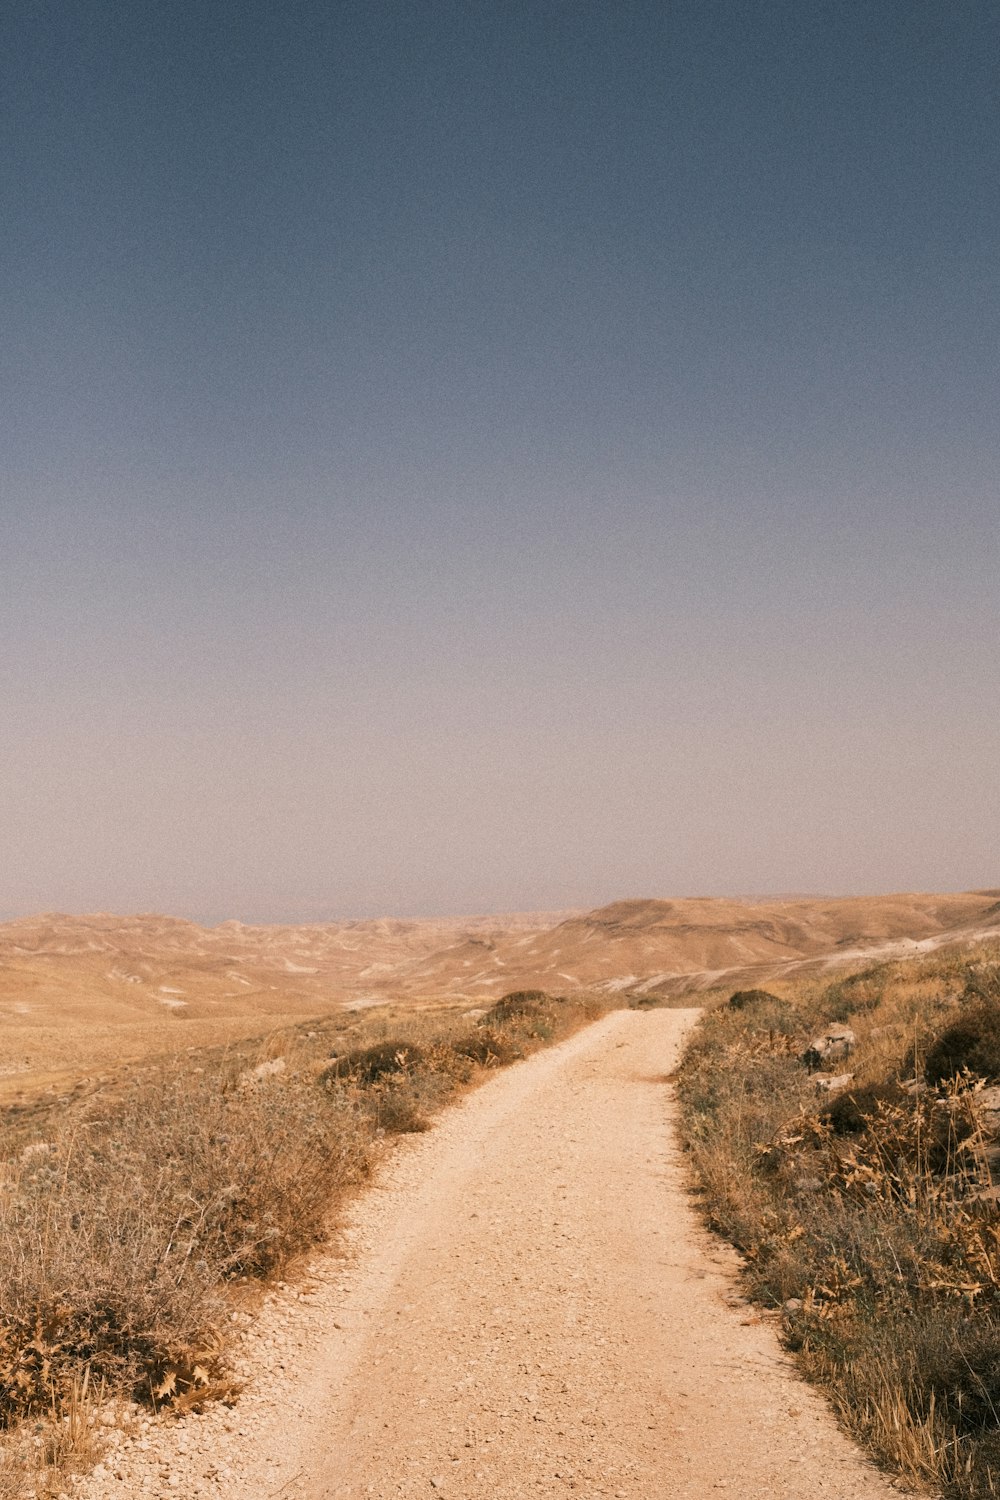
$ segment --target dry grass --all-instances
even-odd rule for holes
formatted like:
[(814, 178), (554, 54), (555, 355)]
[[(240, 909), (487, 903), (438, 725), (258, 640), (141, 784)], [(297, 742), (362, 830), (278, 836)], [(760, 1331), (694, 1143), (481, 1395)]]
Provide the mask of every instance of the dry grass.
[[(55, 1500), (64, 1494), (72, 1476), (86, 1472), (99, 1457), (103, 1444), (103, 1436), (87, 1375), (75, 1383), (61, 1412), (53, 1405), (49, 1412), (7, 1434), (6, 1439), (0, 1446), (0, 1500), (23, 1500), (27, 1495), (42, 1500)], [(112, 1422), (116, 1418), (109, 1412), (104, 1420)]]
[[(840, 1415), (885, 1465), (968, 1500), (1000, 1493), (1000, 1222), (991, 1185), (992, 1150), (981, 1102), (982, 1076), (962, 1067), (967, 1058), (995, 1079), (994, 1045), (1000, 1030), (1000, 948), (985, 947), (881, 965), (826, 985), (786, 986), (783, 996), (709, 1012), (681, 1068), (679, 1084), (688, 1142), (710, 1219), (745, 1253), (747, 1286), (756, 1300), (782, 1311), (785, 1337), (809, 1374), (827, 1385)], [(814, 1030), (831, 1021), (847, 1022), (858, 1035), (850, 1066), (855, 1081), (840, 1097), (821, 1093), (799, 1059)]]
[[(0, 1495), (25, 1492), (29, 1469), (38, 1494), (47, 1468), (57, 1473), (86, 1450), (85, 1388), (150, 1404), (196, 1403), (227, 1391), (226, 1329), (233, 1298), (276, 1276), (329, 1233), (332, 1210), (364, 1176), (387, 1134), (424, 1128), (434, 1110), (496, 1066), (513, 1060), (597, 1017), (604, 1008), (599, 1002), (538, 998), (514, 1014), (476, 1027), (456, 1016), (413, 1017), (407, 1025), (374, 1012), (362, 1020), (341, 1016), (273, 1035), (263, 1042), (145, 1069), (113, 1090), (88, 1096), (69, 1110), (49, 1106), (10, 1118), (0, 1141), (0, 1425), (20, 1434), (0, 1455)], [(25, 1419), (43, 1426), (28, 1438)]]

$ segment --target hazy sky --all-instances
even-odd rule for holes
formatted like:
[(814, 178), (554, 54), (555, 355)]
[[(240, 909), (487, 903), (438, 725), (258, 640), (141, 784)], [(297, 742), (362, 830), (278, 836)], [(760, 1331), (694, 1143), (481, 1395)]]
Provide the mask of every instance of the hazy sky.
[(160, 0), (10, 0), (1, 33), (3, 268), (0, 280), (0, 911), (159, 909), (200, 918), (288, 919), (587, 905), (625, 895), (958, 888), (1000, 884), (1000, 285), (1000, 9), (983, 2), (816, 0), (460, 0)]

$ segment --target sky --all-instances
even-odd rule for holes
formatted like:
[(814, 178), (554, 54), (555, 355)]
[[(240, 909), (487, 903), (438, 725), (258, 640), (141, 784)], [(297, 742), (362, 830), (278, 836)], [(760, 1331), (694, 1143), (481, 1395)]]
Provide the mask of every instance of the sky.
[(93, 0), (9, 0), (0, 56), (0, 913), (158, 910), (202, 920), (287, 921), (589, 906), (628, 896), (961, 889), (1000, 885), (1000, 287), (1000, 12), (992, 2), (802, 0), (461, 0), (164, 0), (152, 7)]

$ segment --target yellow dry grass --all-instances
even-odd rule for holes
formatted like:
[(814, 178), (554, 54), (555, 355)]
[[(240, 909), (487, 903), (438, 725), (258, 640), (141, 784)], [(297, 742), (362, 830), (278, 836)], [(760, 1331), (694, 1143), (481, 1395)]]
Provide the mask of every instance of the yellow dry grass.
[[(982, 1100), (982, 1080), (961, 1067), (962, 1054), (978, 1057), (990, 1083), (1000, 1082), (1000, 944), (945, 949), (931, 957), (880, 964), (833, 980), (787, 983), (779, 994), (736, 1008), (722, 1004), (707, 1015), (680, 1071), (680, 1087), (688, 1143), (709, 1218), (745, 1253), (747, 1286), (759, 1302), (783, 1311), (784, 1335), (810, 1375), (827, 1385), (840, 1413), (883, 1463), (964, 1500), (1000, 1492), (1000, 1221), (992, 1179), (997, 1155)], [(851, 1058), (835, 1065), (854, 1072), (849, 1087), (824, 1094), (799, 1060), (812, 1033), (834, 1023), (850, 1025), (857, 1039)]]

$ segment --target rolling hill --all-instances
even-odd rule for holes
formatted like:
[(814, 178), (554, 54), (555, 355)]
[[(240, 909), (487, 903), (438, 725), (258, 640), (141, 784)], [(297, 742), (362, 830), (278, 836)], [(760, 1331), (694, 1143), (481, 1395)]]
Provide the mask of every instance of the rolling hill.
[(387, 919), (292, 926), (253, 926), (231, 921), (210, 928), (172, 917), (51, 914), (0, 924), (0, 1099), (31, 1083), (49, 1082), (160, 1051), (176, 1051), (250, 1036), (336, 1009), (386, 1004), (484, 1006), (511, 989), (595, 990), (663, 999), (723, 979), (757, 982), (798, 968), (859, 960), (867, 955), (909, 952), (1000, 930), (1000, 889), (953, 895), (914, 894), (842, 898), (623, 900), (589, 912), (535, 913), (413, 921)]

